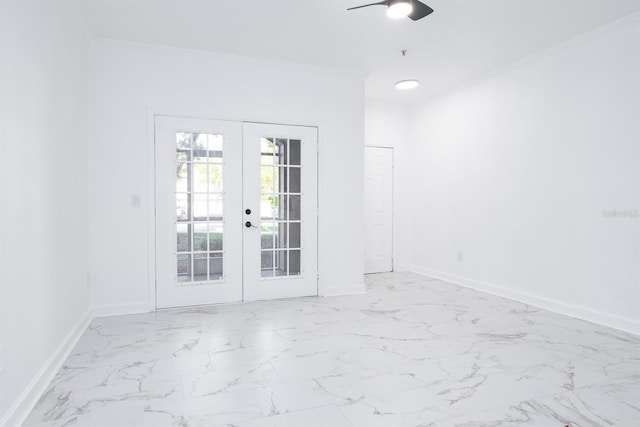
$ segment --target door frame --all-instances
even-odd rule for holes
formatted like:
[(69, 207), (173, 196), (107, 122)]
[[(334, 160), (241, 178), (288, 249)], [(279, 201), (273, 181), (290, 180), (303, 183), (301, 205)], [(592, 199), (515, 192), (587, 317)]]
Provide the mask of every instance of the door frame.
[[(395, 271), (396, 266), (395, 263), (395, 207), (396, 203), (395, 199), (396, 195), (395, 186), (396, 188), (395, 163), (395, 148), (391, 146), (368, 145), (364, 145), (364, 149), (368, 148), (391, 149), (392, 173), (392, 181), (391, 192), (392, 190), (391, 201), (392, 204), (391, 209), (391, 261), (392, 272)], [(364, 273), (367, 274), (376, 274), (374, 273)]]
[(298, 127), (311, 127), (317, 130), (316, 182), (317, 200), (316, 253), (317, 277), (316, 282), (317, 296), (323, 295), (320, 279), (320, 259), (321, 255), (320, 244), (321, 229), (320, 210), (320, 141), (320, 126), (316, 124), (291, 124), (284, 120), (277, 122), (269, 120), (249, 119), (240, 119), (232, 117), (213, 117), (195, 113), (190, 114), (163, 108), (147, 108), (147, 145), (146, 159), (147, 179), (145, 191), (136, 189), (139, 193), (146, 194), (146, 203), (143, 197), (141, 205), (145, 210), (147, 221), (147, 258), (148, 262), (147, 279), (148, 299), (146, 303), (132, 303), (130, 312), (140, 312), (140, 308), (145, 304), (148, 312), (154, 312), (160, 310), (157, 306), (157, 284), (156, 269), (157, 265), (156, 252), (156, 170), (155, 147), (156, 140), (155, 127), (156, 117), (169, 117), (191, 119), (227, 121), (235, 121), (241, 123), (249, 123), (282, 125)]

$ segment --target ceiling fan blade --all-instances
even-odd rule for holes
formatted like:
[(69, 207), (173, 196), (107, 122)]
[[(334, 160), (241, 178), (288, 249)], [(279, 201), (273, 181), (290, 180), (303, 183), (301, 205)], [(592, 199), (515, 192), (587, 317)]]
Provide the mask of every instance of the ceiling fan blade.
[(413, 11), (407, 16), (411, 19), (415, 21), (421, 19), (435, 11), (432, 8), (421, 2), (417, 0), (413, 0)]
[(389, 0), (385, 0), (380, 2), (363, 5), (349, 8), (346, 10), (352, 10), (367, 7), (377, 5), (387, 5), (389, 4)]

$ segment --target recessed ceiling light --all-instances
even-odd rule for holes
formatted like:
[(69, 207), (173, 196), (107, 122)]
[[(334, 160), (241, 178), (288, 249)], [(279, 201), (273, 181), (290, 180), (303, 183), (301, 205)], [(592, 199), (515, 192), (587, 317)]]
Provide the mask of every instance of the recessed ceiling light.
[(407, 79), (409, 80), (404, 80), (396, 82), (395, 85), (396, 89), (401, 90), (406, 90), (413, 89), (419, 86), (420, 82), (416, 80), (412, 79)]
[(413, 10), (412, 2), (409, 0), (391, 0), (388, 7), (387, 11), (387, 15), (392, 18), (399, 18), (408, 16)]

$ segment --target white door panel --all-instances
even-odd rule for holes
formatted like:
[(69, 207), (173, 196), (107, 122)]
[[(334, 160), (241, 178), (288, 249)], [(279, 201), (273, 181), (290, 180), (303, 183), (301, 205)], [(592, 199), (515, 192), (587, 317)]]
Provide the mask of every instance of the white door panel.
[(389, 272), (393, 270), (393, 229), (392, 225), (393, 217), (393, 149), (378, 147), (365, 147), (365, 232), (366, 236), (365, 255), (365, 273)]

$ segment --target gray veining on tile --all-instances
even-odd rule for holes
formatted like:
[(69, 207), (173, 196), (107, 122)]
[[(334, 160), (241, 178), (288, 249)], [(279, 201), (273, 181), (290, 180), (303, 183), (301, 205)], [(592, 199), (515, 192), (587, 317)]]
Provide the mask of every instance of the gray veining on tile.
[(26, 426), (402, 426), (640, 426), (640, 337), (411, 273), (390, 273), (367, 276), (367, 295), (324, 298), (306, 298), (171, 310), (148, 314), (95, 319), (27, 419)]

